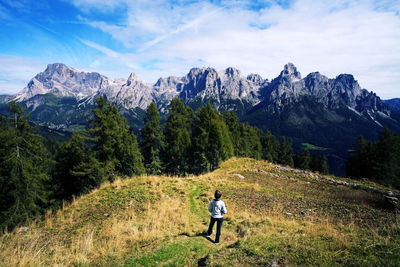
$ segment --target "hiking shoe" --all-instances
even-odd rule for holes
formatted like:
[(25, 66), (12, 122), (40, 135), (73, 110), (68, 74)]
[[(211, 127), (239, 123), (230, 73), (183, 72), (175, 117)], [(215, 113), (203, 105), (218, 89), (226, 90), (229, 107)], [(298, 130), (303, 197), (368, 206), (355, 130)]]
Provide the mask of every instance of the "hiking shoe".
[(214, 243), (215, 245), (219, 245), (221, 243)]
[(208, 238), (209, 238), (212, 236), (210, 235), (205, 236)]

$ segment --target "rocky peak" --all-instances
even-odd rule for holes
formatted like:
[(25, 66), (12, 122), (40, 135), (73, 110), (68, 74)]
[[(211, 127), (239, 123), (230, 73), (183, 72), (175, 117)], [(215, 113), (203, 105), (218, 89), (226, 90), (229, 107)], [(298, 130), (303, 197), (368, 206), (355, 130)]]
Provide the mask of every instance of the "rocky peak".
[(261, 85), (264, 81), (261, 75), (257, 74), (249, 74), (246, 79), (250, 82), (256, 85)]
[(297, 69), (293, 63), (287, 63), (284, 67), (280, 74), (280, 77), (286, 77), (290, 79), (291, 80), (299, 80), (301, 79), (301, 75), (300, 72), (297, 71)]
[(131, 86), (133, 84), (141, 83), (141, 79), (140, 78), (137, 74), (133, 73), (132, 72), (128, 78), (126, 85), (129, 86)]
[(121, 86), (119, 91), (114, 98), (110, 100), (122, 106), (127, 109), (131, 109), (137, 107), (144, 109), (151, 103), (152, 99), (151, 92), (151, 88), (143, 83), (140, 79), (140, 77), (134, 73), (131, 73), (125, 84)]
[(305, 83), (305, 87), (304, 89), (308, 91), (311, 95), (316, 96), (320, 98), (324, 97), (329, 93), (330, 89), (330, 80), (326, 76), (322, 75), (318, 72), (313, 72), (309, 74), (304, 78)]
[(28, 84), (26, 88), (15, 96), (15, 100), (21, 101), (32, 97), (39, 94), (44, 94), (51, 93), (60, 96), (73, 96), (79, 99), (89, 96), (97, 92), (103, 83), (107, 78), (95, 72), (90, 73), (88, 72), (80, 72), (61, 63), (55, 63), (53, 64), (49, 64), (45, 70), (34, 77)]
[(225, 69), (225, 75), (229, 76), (230, 77), (240, 77), (241, 75), (240, 71), (238, 69), (231, 67), (229, 67)]

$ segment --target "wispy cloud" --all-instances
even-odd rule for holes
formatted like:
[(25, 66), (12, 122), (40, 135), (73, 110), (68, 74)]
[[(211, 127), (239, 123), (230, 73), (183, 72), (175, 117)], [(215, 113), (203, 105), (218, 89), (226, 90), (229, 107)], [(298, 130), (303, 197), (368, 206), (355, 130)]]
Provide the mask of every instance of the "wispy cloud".
[(21, 57), (17, 56), (3, 55), (0, 54), (0, 90), (1, 94), (13, 94), (21, 90), (26, 86), (28, 81), (35, 76), (38, 72), (38, 70), (43, 70), (47, 64), (40, 61), (30, 58)]
[[(247, 8), (249, 1), (239, 1), (234, 5), (213, 4), (208, 2), (199, 2), (171, 7), (167, 1), (156, 1), (148, 7), (144, 7), (141, 2), (125, 2), (129, 12), (126, 26), (116, 26), (101, 22), (94, 22), (96, 27), (110, 34), (117, 40), (132, 48), (138, 64), (155, 59), (161, 60), (155, 65), (160, 69), (173, 66), (180, 70), (177, 74), (187, 72), (191, 64), (209, 65), (221, 69), (232, 65), (240, 69), (245, 73), (256, 72), (270, 78), (276, 76), (286, 62), (290, 61), (295, 63), (303, 74), (318, 70), (322, 73), (332, 77), (344, 72), (354, 74), (363, 87), (376, 91), (384, 97), (398, 96), (397, 86), (400, 82), (400, 78), (394, 78), (400, 70), (400, 19), (398, 15), (398, 5), (392, 2), (356, 1), (337, 0), (331, 1), (297, 0), (283, 7), (269, 0), (265, 8), (251, 9)], [(149, 73), (144, 68), (135, 71)], [(395, 66), (391, 68), (384, 68), (388, 65)], [(387, 82), (388, 76), (392, 82)]]
[(136, 0), (71, 0), (81, 13), (70, 20), (84, 24), (94, 31), (85, 34), (75, 33), (80, 43), (93, 52), (94, 57), (73, 67), (103, 72), (112, 77), (122, 76), (126, 78), (130, 71), (137, 72), (145, 81), (154, 82), (159, 76), (184, 75), (192, 67), (210, 66), (221, 69), (231, 66), (238, 67), (244, 74), (257, 72), (268, 79), (277, 76), (286, 62), (294, 62), (303, 75), (316, 70), (330, 77), (334, 77), (341, 73), (352, 73), (359, 81), (361, 86), (374, 91), (384, 98), (399, 96), (400, 68), (400, 1), (386, 0), (361, 0), (357, 1), (343, 0), (294, 0), (282, 1), (266, 0), (252, 1), (248, 0), (226, 1), (176, 1), (158, 0), (154, 1)]
[(106, 55), (110, 57), (118, 57), (121, 55), (115, 51), (112, 50), (106, 47), (100, 45), (91, 41), (80, 39), (79, 39), (82, 43), (101, 52)]

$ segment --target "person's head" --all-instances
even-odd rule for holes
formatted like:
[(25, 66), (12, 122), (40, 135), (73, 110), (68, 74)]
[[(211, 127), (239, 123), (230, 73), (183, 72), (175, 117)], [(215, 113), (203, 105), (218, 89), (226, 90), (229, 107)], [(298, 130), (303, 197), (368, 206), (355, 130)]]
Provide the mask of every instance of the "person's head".
[(217, 199), (217, 200), (221, 198), (222, 195), (220, 191), (218, 190), (216, 190), (214, 194), (215, 199)]

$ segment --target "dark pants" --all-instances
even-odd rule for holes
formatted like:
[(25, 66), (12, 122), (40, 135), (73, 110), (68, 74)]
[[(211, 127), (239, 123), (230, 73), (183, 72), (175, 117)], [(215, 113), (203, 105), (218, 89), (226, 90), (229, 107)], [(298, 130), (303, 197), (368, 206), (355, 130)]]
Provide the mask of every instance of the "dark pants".
[(211, 217), (209, 228), (208, 227), (207, 235), (211, 235), (212, 233), (213, 227), (215, 222), (217, 222), (217, 229), (215, 243), (219, 243), (219, 241), (221, 233), (221, 228), (223, 220), (223, 218), (215, 218)]

